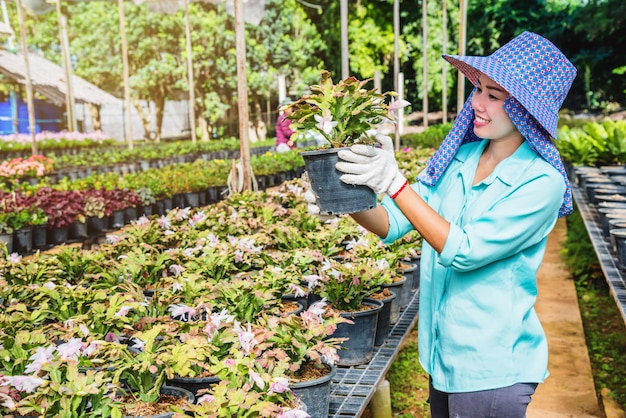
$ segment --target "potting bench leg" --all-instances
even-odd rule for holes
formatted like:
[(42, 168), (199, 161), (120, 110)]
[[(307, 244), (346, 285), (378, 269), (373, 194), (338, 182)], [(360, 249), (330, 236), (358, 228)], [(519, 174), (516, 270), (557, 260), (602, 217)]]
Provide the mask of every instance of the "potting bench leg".
[(369, 405), (372, 413), (372, 418), (392, 418), (392, 413), (389, 382), (387, 379), (383, 379), (377, 386)]

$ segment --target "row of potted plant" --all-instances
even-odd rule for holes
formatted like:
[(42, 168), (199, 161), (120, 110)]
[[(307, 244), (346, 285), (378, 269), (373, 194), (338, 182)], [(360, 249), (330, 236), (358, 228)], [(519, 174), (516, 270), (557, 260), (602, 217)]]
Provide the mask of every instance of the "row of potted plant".
[(576, 173), (571, 169), (575, 166), (584, 166), (597, 167), (618, 164), (623, 164), (626, 159), (626, 120), (606, 120), (597, 122), (587, 122), (580, 126), (570, 127), (566, 125), (559, 128), (558, 139), (555, 143), (568, 167), (570, 178), (576, 178)]
[[(135, 173), (122, 176), (114, 173), (96, 174), (72, 181), (67, 178), (54, 185), (49, 185), (44, 182), (34, 185), (23, 183), (13, 191), (0, 193), (0, 233), (10, 233), (24, 226), (30, 226), (45, 223), (51, 228), (60, 228), (68, 226), (75, 220), (84, 222), (85, 218), (110, 216), (114, 211), (153, 205), (158, 199), (171, 198), (175, 195), (190, 192), (206, 192), (210, 187), (226, 186), (231, 162), (226, 160), (197, 160), (193, 163), (174, 164), (158, 169), (150, 169), (141, 173)], [(264, 154), (254, 157), (251, 162), (255, 170), (271, 173), (277, 170), (297, 170), (302, 165), (295, 152), (282, 154)]]
[[(100, 131), (82, 133), (80, 132), (69, 132), (65, 131), (57, 132), (46, 132), (35, 133), (35, 140), (37, 144), (37, 148), (42, 151), (70, 150), (74, 151), (81, 149), (114, 145), (117, 141)], [(6, 135), (0, 135), (0, 153), (9, 153), (18, 154), (30, 152), (33, 138), (30, 134), (18, 133)], [(20, 155), (14, 155), (19, 157)]]
[[(191, 141), (183, 141), (139, 144), (131, 150), (121, 143), (99, 142), (92, 141), (93, 146), (86, 146), (81, 149), (72, 148), (74, 152), (58, 155), (54, 152), (44, 150), (39, 150), (43, 155), (29, 156), (13, 155), (0, 166), (0, 177), (15, 183), (17, 181), (31, 181), (44, 175), (60, 178), (77, 173), (87, 172), (126, 171), (142, 171), (148, 168), (180, 162), (191, 162), (197, 159), (234, 158), (239, 149), (239, 141), (234, 138), (225, 138), (218, 141), (192, 143)], [(253, 154), (260, 154), (271, 147), (271, 140), (264, 143), (255, 143), (252, 149)], [(42, 162), (42, 167), (37, 166), (35, 162)], [(20, 154), (13, 151), (11, 154)]]
[[(119, 416), (128, 413), (121, 390), (132, 393), (136, 399), (156, 400), (164, 383), (178, 376), (194, 377), (217, 376), (217, 381), (192, 404), (170, 407), (177, 412), (195, 416), (306, 416), (291, 388), (306, 364), (333, 364), (342, 342), (332, 337), (337, 325), (347, 322), (337, 312), (380, 290), (380, 285), (393, 279), (395, 263), (419, 246), (419, 237), (396, 249), (385, 246), (347, 218), (338, 218), (326, 225), (307, 212), (301, 180), (286, 183), (278, 192), (239, 193), (216, 205), (196, 209), (178, 208), (161, 217), (142, 218), (109, 237), (109, 242), (93, 252), (65, 246), (53, 254), (37, 254), (27, 261), (10, 254), (2, 264), (0, 299), (5, 307), (0, 314), (0, 412), (51, 416)], [(292, 293), (300, 297), (313, 292), (323, 299), (297, 315), (282, 313), (283, 295)], [(344, 262), (332, 258), (342, 255)]]

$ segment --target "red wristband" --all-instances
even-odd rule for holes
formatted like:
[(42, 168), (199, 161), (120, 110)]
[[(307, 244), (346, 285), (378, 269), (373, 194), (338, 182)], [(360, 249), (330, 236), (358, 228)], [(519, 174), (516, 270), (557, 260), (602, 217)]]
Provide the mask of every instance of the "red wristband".
[(405, 180), (405, 181), (402, 186), (401, 186), (397, 192), (392, 195), (391, 196), (392, 199), (395, 199), (404, 189), (409, 183), (408, 180)]

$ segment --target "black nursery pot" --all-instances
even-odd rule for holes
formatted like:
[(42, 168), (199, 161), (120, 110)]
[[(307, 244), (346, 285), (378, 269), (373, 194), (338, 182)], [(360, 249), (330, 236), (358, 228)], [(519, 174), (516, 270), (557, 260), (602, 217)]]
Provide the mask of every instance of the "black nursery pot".
[(334, 148), (301, 152), (311, 184), (312, 190), (316, 196), (320, 212), (325, 215), (336, 215), (360, 212), (371, 209), (375, 207), (377, 197), (374, 191), (368, 187), (360, 185), (356, 186), (347, 184), (340, 180), (342, 173), (334, 167), (339, 160), (337, 152), (346, 148)]

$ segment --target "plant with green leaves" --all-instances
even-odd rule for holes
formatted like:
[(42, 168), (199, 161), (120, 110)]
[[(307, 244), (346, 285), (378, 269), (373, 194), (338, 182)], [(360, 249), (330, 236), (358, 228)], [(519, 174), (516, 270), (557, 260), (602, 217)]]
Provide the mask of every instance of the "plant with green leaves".
[(389, 268), (389, 263), (384, 260), (380, 261), (368, 258), (345, 261), (340, 261), (333, 259), (326, 259), (318, 269), (317, 274), (303, 277), (308, 281), (313, 292), (327, 300), (333, 309), (346, 312), (359, 310), (362, 306), (365, 299), (379, 291), (383, 283), (391, 283), (393, 270)]
[(386, 98), (397, 96), (395, 92), (379, 93), (376, 88), (369, 89), (365, 87), (372, 79), (359, 80), (352, 76), (334, 84), (329, 71), (322, 71), (320, 84), (310, 86), (311, 93), (303, 96), (289, 106), (293, 111), (288, 117), (293, 123), (289, 126), (294, 130), (295, 140), (305, 137), (308, 132), (313, 131), (320, 134), (328, 141), (331, 148), (347, 147), (356, 143), (375, 144), (376, 141), (372, 134), (379, 130), (381, 124), (395, 121), (393, 111), (410, 104), (403, 100), (394, 101), (390, 104), (385, 103)]
[(111, 374), (102, 368), (103, 362), (101, 355), (102, 344), (95, 342), (87, 342), (75, 337), (64, 343), (36, 347), (28, 352), (28, 363), (24, 370), (24, 374), (0, 375), (0, 386), (10, 386), (21, 394), (17, 403), (5, 402), (0, 406), (0, 411), (5, 415), (11, 412), (25, 415), (52, 416), (62, 418), (95, 417), (105, 417), (122, 418), (122, 412), (109, 393), (112, 380)]
[(167, 333), (168, 328), (163, 324), (157, 324), (145, 331), (135, 333), (132, 339), (133, 346), (114, 343), (107, 345), (109, 364), (115, 369), (113, 380), (117, 385), (124, 381), (130, 396), (143, 402), (154, 403), (160, 399), (160, 391), (165, 382), (166, 374), (165, 365), (159, 362), (159, 354), (167, 344), (166, 340), (172, 337)]

